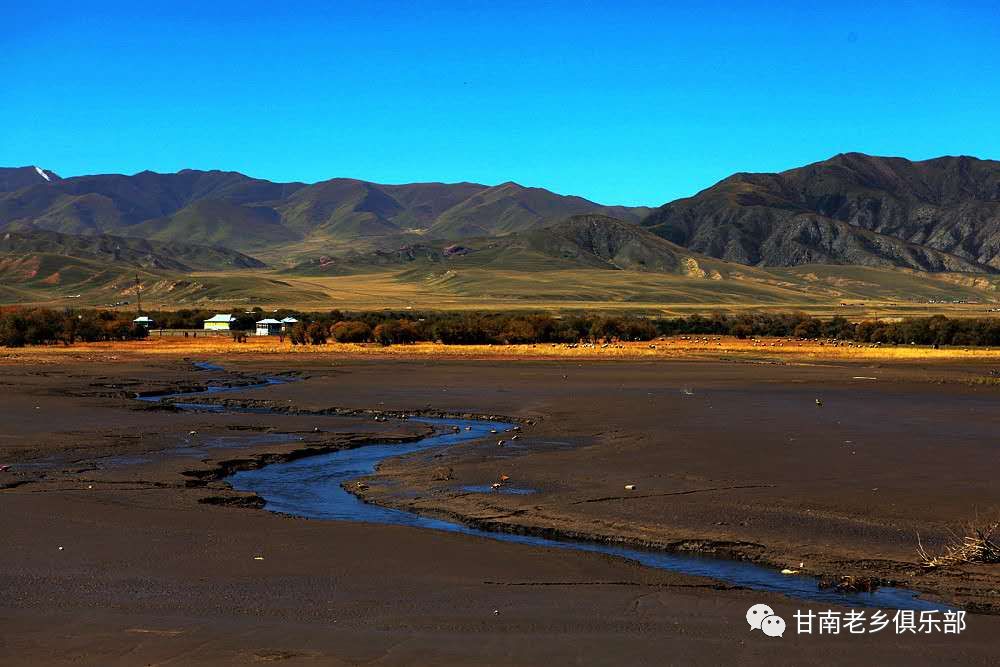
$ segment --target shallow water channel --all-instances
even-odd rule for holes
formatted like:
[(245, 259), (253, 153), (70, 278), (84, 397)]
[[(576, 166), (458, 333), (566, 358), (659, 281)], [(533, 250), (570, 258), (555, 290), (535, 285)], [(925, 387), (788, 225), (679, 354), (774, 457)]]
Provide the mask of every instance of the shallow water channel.
[[(889, 609), (944, 610), (949, 606), (920, 599), (914, 591), (884, 586), (871, 593), (845, 593), (830, 589), (819, 589), (814, 577), (781, 574), (773, 569), (737, 560), (666, 552), (588, 541), (550, 538), (482, 530), (461, 523), (426, 517), (413, 513), (366, 503), (342, 487), (344, 483), (373, 473), (380, 462), (388, 458), (490, 437), (492, 428), (501, 431), (510, 429), (512, 425), (482, 420), (440, 419), (421, 419), (435, 427), (434, 434), (413, 442), (398, 444), (377, 444), (322, 454), (235, 473), (225, 480), (238, 490), (252, 492), (265, 499), (267, 510), (314, 519), (390, 524), (459, 534), (538, 547), (599, 553), (635, 561), (645, 566), (705, 577), (746, 588), (782, 594), (793, 598), (856, 607), (877, 607)], [(239, 387), (211, 387), (205, 391), (168, 395), (173, 399), (261, 387), (281, 383), (280, 379), (266, 378), (261, 383)], [(174, 401), (182, 409), (221, 412), (229, 410), (218, 405)], [(142, 400), (159, 401), (169, 396), (147, 397)], [(217, 366), (203, 365), (204, 370), (218, 370)]]

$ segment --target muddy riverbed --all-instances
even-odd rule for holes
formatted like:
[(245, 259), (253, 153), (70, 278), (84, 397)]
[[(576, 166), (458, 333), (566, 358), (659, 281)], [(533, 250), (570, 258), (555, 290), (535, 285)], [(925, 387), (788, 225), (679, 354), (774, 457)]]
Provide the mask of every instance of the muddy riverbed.
[[(372, 441), (408, 443), (427, 435), (427, 423), (374, 416), (393, 412), (508, 415), (528, 423), (515, 446), (500, 447), (491, 437), (386, 460), (359, 494), (372, 501), (432, 518), (490, 523), (489, 528), (620, 536), (634, 542), (792, 566), (808, 574), (873, 576), (988, 612), (996, 594), (996, 572), (988, 566), (970, 566), (951, 573), (924, 573), (916, 564), (915, 533), (932, 546), (995, 497), (996, 456), (987, 436), (997, 425), (995, 390), (959, 381), (979, 375), (979, 368), (794, 366), (693, 362), (634, 363), (245, 359), (220, 364), (250, 377), (287, 374), (294, 382), (212, 397), (287, 406), (284, 414), (192, 413), (136, 404), (134, 391), (169, 391), (230, 376), (223, 371), (194, 369), (186, 359), (140, 360), (124, 356), (5, 367), (3, 416), (3, 528), (11, 546), (2, 554), (4, 657), (31, 656), (36, 663), (77, 659), (95, 664), (133, 664), (128, 660), (236, 663), (280, 657), (294, 662), (503, 663), (653, 661), (665, 654), (690, 663), (812, 655), (807, 638), (785, 638), (781, 652), (748, 633), (743, 616), (749, 604), (762, 599), (787, 615), (805, 604), (773, 593), (736, 590), (729, 583), (645, 567), (603, 554), (509, 543), (410, 527), (295, 519), (244, 506), (215, 472), (324, 451), (331, 453)], [(986, 662), (997, 617), (976, 614), (961, 638), (822, 638), (848, 658), (900, 662), (935, 653)], [(527, 494), (478, 491), (503, 474)]]

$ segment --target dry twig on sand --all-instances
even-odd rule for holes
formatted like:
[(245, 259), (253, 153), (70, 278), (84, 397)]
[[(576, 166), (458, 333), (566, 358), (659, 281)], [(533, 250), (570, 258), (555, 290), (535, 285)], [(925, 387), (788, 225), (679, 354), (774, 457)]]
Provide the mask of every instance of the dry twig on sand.
[(972, 523), (968, 526), (964, 536), (956, 534), (946, 546), (943, 553), (933, 556), (929, 554), (923, 545), (918, 534), (917, 538), (918, 546), (917, 551), (923, 567), (930, 569), (962, 564), (987, 563), (1000, 563), (1000, 544), (994, 539), (994, 534), (1000, 526), (1000, 520), (982, 527)]

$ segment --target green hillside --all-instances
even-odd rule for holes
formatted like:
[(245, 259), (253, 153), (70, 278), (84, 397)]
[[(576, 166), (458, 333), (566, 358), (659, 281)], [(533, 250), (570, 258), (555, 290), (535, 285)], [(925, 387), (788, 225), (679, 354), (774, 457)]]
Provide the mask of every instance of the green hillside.
[(126, 228), (123, 233), (130, 236), (167, 242), (179, 239), (195, 244), (226, 247), (246, 252), (277, 247), (301, 240), (302, 235), (282, 224), (280, 215), (273, 209), (265, 206), (243, 206), (220, 200), (202, 200), (189, 205), (167, 217), (150, 220)]

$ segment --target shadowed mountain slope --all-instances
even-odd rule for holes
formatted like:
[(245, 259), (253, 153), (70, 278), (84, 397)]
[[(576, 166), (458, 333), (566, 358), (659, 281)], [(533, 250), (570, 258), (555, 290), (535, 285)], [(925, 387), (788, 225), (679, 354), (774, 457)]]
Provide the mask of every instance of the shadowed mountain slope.
[(642, 224), (656, 234), (698, 252), (729, 261), (750, 265), (785, 266), (813, 263), (903, 267), (927, 271), (989, 272), (1000, 267), (1000, 163), (967, 157), (947, 157), (919, 162), (852, 153), (838, 155), (828, 160), (777, 174), (738, 173), (693, 196), (666, 204), (649, 215)]
[(407, 243), (394, 247), (313, 258), (294, 267), (289, 272), (315, 275), (365, 272), (394, 267), (444, 266), (485, 268), (504, 271), (537, 271), (583, 269), (626, 270), (703, 276), (724, 269), (727, 263), (694, 253), (652, 234), (636, 224), (597, 214), (571, 216), (545, 226), (498, 237), (465, 238), (460, 244), (447, 240)]
[(29, 261), (37, 255), (46, 255), (100, 262), (108, 266), (141, 268), (149, 270), (165, 270), (183, 272), (198, 270), (218, 270), (264, 268), (264, 264), (254, 258), (226, 248), (201, 246), (195, 244), (172, 242), (168, 243), (107, 235), (68, 235), (55, 232), (34, 230), (30, 231), (9, 231), (0, 233), (0, 256), (8, 260)]

